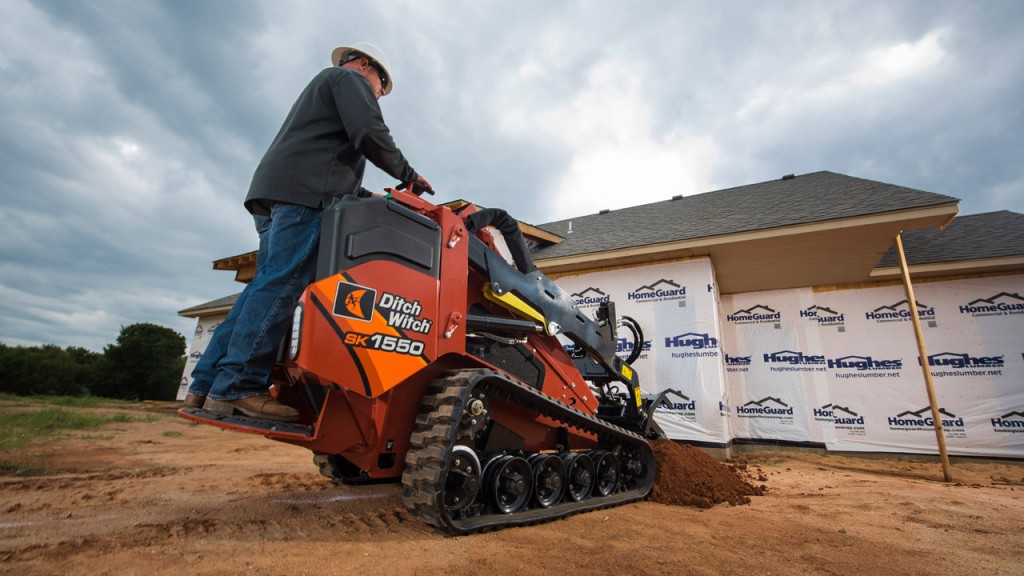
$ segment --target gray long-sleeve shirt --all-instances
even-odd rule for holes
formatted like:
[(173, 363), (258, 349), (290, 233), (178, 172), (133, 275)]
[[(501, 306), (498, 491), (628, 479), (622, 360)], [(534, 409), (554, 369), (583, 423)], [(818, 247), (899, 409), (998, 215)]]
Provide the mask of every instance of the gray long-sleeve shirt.
[(368, 80), (353, 69), (335, 67), (322, 70), (306, 87), (293, 106), (280, 130), (256, 169), (244, 204), (250, 211), (259, 210), (262, 202), (280, 202), (322, 209), (331, 197), (360, 192), (366, 158), (400, 182), (416, 180), (416, 173), (393, 141)]

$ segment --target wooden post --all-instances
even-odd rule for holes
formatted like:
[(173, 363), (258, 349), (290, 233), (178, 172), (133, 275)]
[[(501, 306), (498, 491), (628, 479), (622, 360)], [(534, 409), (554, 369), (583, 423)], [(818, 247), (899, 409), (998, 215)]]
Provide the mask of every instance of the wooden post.
[(953, 481), (940, 415), (938, 402), (935, 393), (927, 353), (908, 267), (900, 233), (896, 238), (897, 251), (899, 256), (902, 276), (911, 315), (929, 402), (931, 410), (945, 482)]

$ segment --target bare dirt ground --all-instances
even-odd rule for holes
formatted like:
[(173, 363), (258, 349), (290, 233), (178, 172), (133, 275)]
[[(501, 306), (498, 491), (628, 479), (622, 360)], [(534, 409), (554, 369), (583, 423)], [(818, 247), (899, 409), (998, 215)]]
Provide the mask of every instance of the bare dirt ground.
[(1024, 574), (1024, 467), (1003, 463), (955, 463), (956, 484), (943, 484), (939, 464), (774, 452), (745, 456), (747, 480), (767, 490), (746, 505), (721, 504), (707, 509), (645, 502), (583, 514), (543, 525), (455, 538), (445, 536), (417, 522), (403, 510), (398, 486), (345, 487), (319, 476), (307, 451), (254, 436), (190, 424), (166, 409), (140, 410), (148, 421), (117, 423), (55, 441), (31, 444), (1, 458), (16, 459), (45, 473), (35, 476), (0, 475), (0, 574), (453, 574), (708, 574)]

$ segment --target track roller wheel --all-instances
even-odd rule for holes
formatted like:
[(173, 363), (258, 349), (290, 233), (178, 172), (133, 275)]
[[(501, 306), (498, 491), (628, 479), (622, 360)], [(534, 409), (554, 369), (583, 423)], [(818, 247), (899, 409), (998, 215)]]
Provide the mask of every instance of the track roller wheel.
[(475, 452), (467, 446), (459, 445), (453, 447), (449, 459), (449, 465), (443, 495), (444, 508), (450, 513), (461, 510), (473, 503), (479, 490), (481, 481), (481, 464)]
[(613, 453), (605, 451), (594, 451), (590, 455), (594, 462), (596, 473), (595, 491), (598, 496), (607, 496), (615, 492), (617, 488), (619, 477), (619, 464), (618, 459)]
[(529, 463), (525, 458), (507, 455), (496, 457), (489, 461), (484, 470), (484, 485), (491, 502), (499, 511), (505, 514), (510, 514), (525, 508), (531, 494), (533, 485), (533, 474)]
[(633, 447), (622, 452), (619, 459), (620, 463), (619, 472), (620, 482), (624, 490), (631, 490), (645, 487), (649, 487), (653, 484), (654, 468), (653, 454), (648, 451), (642, 452)]
[(551, 454), (534, 454), (528, 459), (533, 472), (534, 494), (535, 501), (542, 507), (548, 508), (560, 501), (564, 493), (566, 485), (566, 466), (558, 456)]
[(594, 488), (595, 469), (593, 461), (587, 454), (577, 453), (562, 454), (562, 459), (565, 464), (567, 471), (568, 485), (567, 489), (569, 497), (574, 501), (579, 502), (589, 498)]

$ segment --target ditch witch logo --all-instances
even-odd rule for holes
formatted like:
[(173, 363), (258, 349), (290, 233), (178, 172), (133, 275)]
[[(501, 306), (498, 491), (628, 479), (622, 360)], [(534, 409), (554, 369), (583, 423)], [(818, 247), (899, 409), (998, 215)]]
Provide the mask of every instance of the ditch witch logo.
[(991, 418), (991, 424), (995, 432), (1006, 433), (1024, 433), (1024, 412), (1018, 411), (1014, 411), (997, 418)]
[(959, 307), (960, 314), (969, 314), (974, 317), (1011, 315), (1024, 314), (1024, 297), (1017, 293), (1002, 292), (988, 298), (977, 299)]
[(781, 313), (765, 305), (758, 304), (746, 309), (742, 309), (726, 316), (727, 321), (737, 324), (774, 323), (781, 321)]
[[(422, 313), (422, 305), (418, 300), (409, 301), (400, 296), (383, 291), (377, 304), (388, 325), (398, 329), (424, 334), (430, 333), (432, 320), (419, 317)], [(372, 320), (377, 293), (375, 289), (339, 281), (333, 313), (339, 316), (367, 322)]]
[(343, 282), (339, 282), (334, 303), (333, 315), (339, 316), (367, 322), (372, 320), (374, 305), (376, 298), (376, 290), (358, 285)]
[[(906, 411), (887, 419), (888, 427), (894, 431), (929, 431), (934, 432), (934, 421), (931, 415), (931, 405), (915, 411)], [(938, 412), (942, 416), (941, 423), (945, 434), (955, 437), (966, 437), (964, 419), (940, 407)]]
[(610, 302), (610, 296), (598, 288), (589, 287), (579, 292), (571, 295), (578, 307), (593, 307), (604, 302)]
[(805, 318), (811, 321), (817, 322), (819, 326), (844, 326), (845, 318), (843, 314), (822, 306), (814, 305), (800, 311), (800, 317)]
[[(892, 305), (882, 306), (870, 312), (865, 313), (866, 319), (878, 322), (888, 322), (909, 321), (912, 317), (908, 300), (904, 299)], [(919, 319), (924, 320), (935, 320), (935, 309), (920, 302), (916, 301)]]
[(780, 399), (775, 397), (767, 397), (756, 401), (750, 401), (741, 406), (736, 406), (736, 411), (739, 417), (748, 418), (758, 418), (779, 420), (783, 423), (789, 424), (793, 424), (794, 408), (790, 406)]
[(686, 288), (671, 280), (661, 279), (656, 282), (648, 286), (642, 286), (627, 294), (629, 301), (644, 302), (651, 302), (686, 299)]

